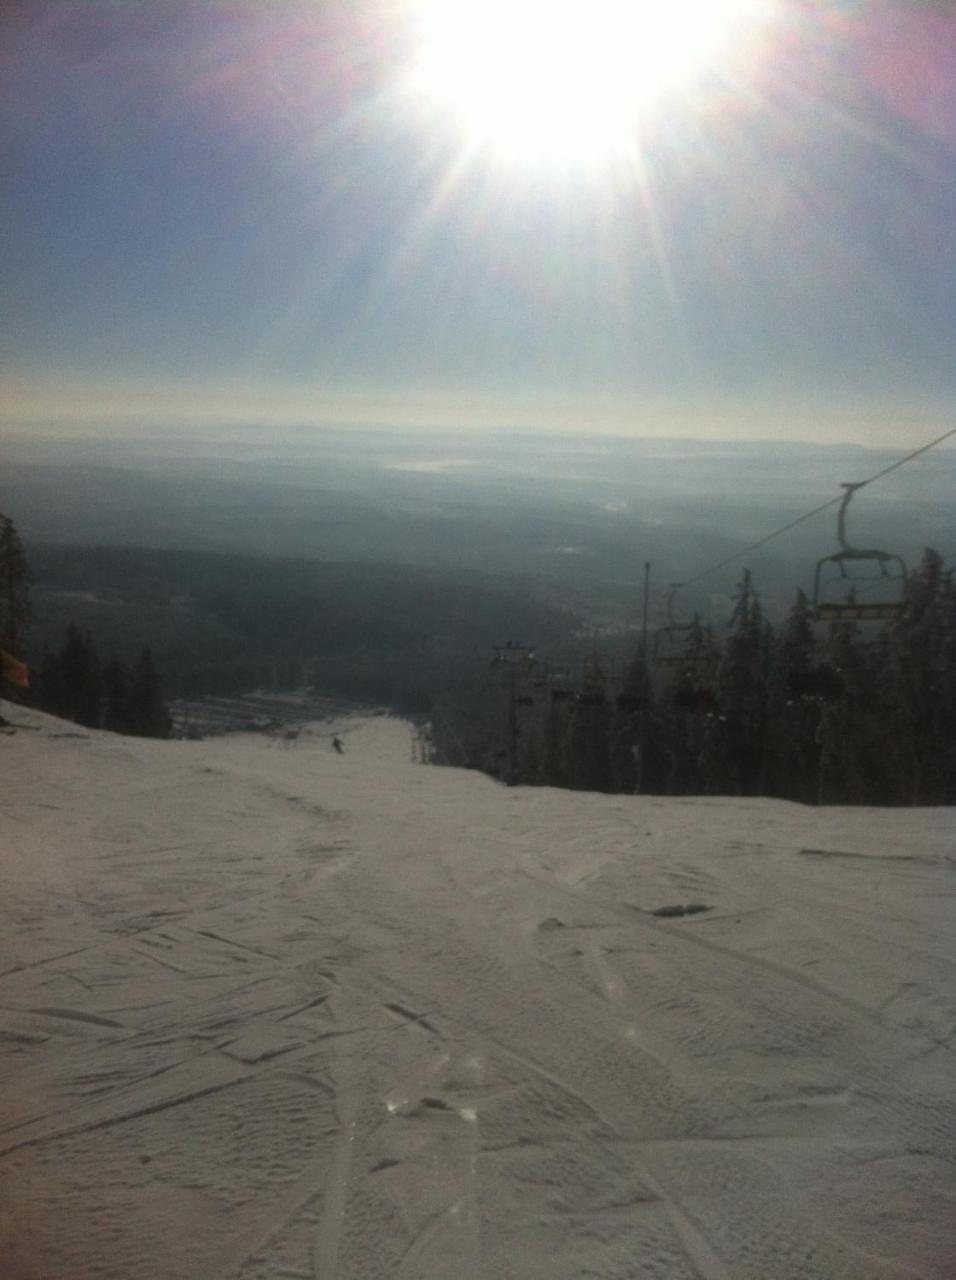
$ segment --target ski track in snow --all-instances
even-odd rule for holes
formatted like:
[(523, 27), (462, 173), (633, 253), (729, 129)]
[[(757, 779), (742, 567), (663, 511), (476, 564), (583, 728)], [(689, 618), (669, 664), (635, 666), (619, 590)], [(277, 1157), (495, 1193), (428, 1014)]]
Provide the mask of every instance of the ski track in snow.
[[(584, 1276), (665, 1280), (942, 1280), (956, 1273), (956, 1037), (954, 812), (815, 809), (762, 800), (638, 798), (501, 787), (480, 775), (411, 764), (408, 725), (386, 717), (354, 717), (336, 726), (348, 745), (344, 758), (330, 751), (331, 726), (315, 726), (283, 753), (248, 735), (191, 743), (149, 743), (94, 733), (65, 739), (60, 722), (5, 704), (3, 714), (34, 729), (4, 737), (0, 978), (0, 1254), (8, 1279), (355, 1280), (568, 1280)], [(708, 908), (693, 914), (653, 913), (690, 904)]]

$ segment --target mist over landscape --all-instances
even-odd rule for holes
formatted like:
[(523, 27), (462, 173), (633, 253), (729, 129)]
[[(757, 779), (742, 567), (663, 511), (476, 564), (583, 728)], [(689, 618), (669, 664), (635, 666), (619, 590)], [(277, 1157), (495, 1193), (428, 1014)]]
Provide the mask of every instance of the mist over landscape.
[[(225, 426), (204, 436), (171, 428), (69, 436), (36, 429), (8, 439), (0, 495), (31, 545), (166, 550), (412, 566), (513, 578), (585, 615), (596, 626), (634, 620), (640, 610), (644, 561), (653, 564), (652, 621), (663, 622), (666, 585), (695, 575), (837, 494), (842, 480), (865, 479), (895, 459), (893, 451), (800, 443), (640, 439), (501, 432), (488, 434), (304, 428), (264, 436), (254, 427)], [(946, 554), (956, 539), (956, 454), (945, 450), (868, 490), (853, 506), (850, 531), (857, 544), (888, 546), (913, 564), (926, 545)], [(835, 512), (828, 512), (747, 558), (771, 617), (789, 608), (798, 586), (808, 590), (816, 560), (836, 548)], [(695, 585), (682, 598), (682, 607), (723, 623), (742, 561)]]

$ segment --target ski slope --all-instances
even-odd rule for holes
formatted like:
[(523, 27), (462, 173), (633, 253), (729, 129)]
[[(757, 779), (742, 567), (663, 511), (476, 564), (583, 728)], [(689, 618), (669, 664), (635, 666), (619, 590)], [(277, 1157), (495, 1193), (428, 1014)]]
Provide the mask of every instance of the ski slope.
[[(5, 1280), (374, 1280), (625, 1280), (939, 1280), (956, 1275), (956, 822), (953, 811), (813, 810), (770, 800), (634, 798), (504, 787), (479, 774), (415, 765), (409, 726), (384, 716), (313, 725), (293, 746), (246, 734), (196, 743), (114, 738), (1, 703), (17, 731), (0, 736), (4, 797), (0, 805), (0, 1252)], [(333, 728), (344, 738), (344, 757), (329, 749)]]

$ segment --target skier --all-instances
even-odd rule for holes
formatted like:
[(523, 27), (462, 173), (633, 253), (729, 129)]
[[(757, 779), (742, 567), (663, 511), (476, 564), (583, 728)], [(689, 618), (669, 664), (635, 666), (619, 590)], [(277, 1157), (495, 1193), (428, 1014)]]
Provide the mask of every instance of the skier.
[(340, 755), (344, 754), (344, 746), (340, 738), (336, 734), (332, 740), (332, 746), (336, 753)]

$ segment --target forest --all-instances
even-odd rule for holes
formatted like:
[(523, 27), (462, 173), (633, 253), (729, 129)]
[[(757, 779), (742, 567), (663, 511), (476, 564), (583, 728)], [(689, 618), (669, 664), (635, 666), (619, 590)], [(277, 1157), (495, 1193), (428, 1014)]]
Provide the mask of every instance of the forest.
[(846, 620), (822, 627), (806, 594), (799, 592), (786, 620), (778, 627), (766, 620), (749, 570), (742, 577), (728, 630), (722, 638), (699, 621), (658, 632), (658, 641), (623, 664), (604, 656), (596, 645), (576, 670), (543, 662), (529, 649), (502, 651), (488, 669), (483, 696), (437, 702), (432, 715), (430, 753), (440, 763), (477, 767), (506, 781), (622, 794), (769, 796), (808, 804), (941, 805), (956, 803), (956, 586), (936, 551), (926, 550), (919, 567), (906, 578), (901, 615), (889, 625)]
[[(28, 568), (21, 548), (20, 580), (30, 585), (18, 589), (22, 602), (16, 647), (31, 666), (33, 694), (43, 708), (73, 718), (72, 706), (83, 705), (86, 724), (108, 715), (104, 681), (108, 672), (124, 671), (121, 684), (133, 686), (146, 649), (166, 699), (244, 694), (254, 690), (287, 691), (313, 686), (319, 693), (360, 704), (386, 705), (403, 714), (426, 714), (435, 697), (473, 681), (478, 661), (506, 629), (516, 627), (552, 646), (568, 641), (581, 619), (514, 576), (389, 564), (341, 563), (196, 551), (31, 545)], [(63, 695), (64, 671), (75, 692)]]

